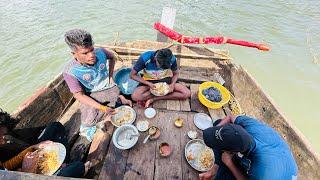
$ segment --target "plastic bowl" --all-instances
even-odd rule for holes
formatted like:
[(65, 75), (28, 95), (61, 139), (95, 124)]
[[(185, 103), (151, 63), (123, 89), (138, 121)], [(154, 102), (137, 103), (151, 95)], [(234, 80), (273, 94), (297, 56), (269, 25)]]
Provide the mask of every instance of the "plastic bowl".
[[(198, 93), (198, 98), (201, 103), (205, 106), (212, 109), (216, 109), (220, 108), (224, 105), (229, 102), (230, 98), (230, 92), (224, 87), (218, 83), (214, 82), (204, 82), (199, 86)], [(209, 100), (203, 95), (202, 91), (205, 89), (210, 88), (210, 87), (214, 87), (216, 88), (220, 91), (222, 99), (220, 102), (214, 102)]]
[(114, 74), (113, 78), (115, 82), (119, 88), (122, 93), (128, 95), (132, 94), (136, 88), (139, 84), (140, 83), (136, 81), (131, 79), (130, 76), (131, 68), (129, 68), (123, 67), (125, 68), (121, 68)]

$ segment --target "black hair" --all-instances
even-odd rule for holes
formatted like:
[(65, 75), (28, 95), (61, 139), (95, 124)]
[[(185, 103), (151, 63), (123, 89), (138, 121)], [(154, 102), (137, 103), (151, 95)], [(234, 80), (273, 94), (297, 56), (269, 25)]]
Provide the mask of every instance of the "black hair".
[(92, 37), (90, 33), (84, 30), (80, 29), (72, 29), (65, 33), (64, 38), (65, 36), (65, 41), (70, 48), (72, 50), (76, 50), (77, 46), (81, 47), (88, 48), (92, 46), (93, 46), (94, 42), (93, 43)]
[(165, 49), (161, 49), (156, 52), (156, 56), (155, 56), (157, 61), (158, 61), (159, 64), (162, 69), (169, 69), (171, 66), (171, 59), (173, 55), (172, 51), (170, 49), (166, 48)]
[(18, 122), (18, 120), (14, 118), (11, 117), (10, 114), (4, 111), (0, 108), (0, 126), (6, 127), (9, 129), (7, 130), (12, 130), (16, 125)]

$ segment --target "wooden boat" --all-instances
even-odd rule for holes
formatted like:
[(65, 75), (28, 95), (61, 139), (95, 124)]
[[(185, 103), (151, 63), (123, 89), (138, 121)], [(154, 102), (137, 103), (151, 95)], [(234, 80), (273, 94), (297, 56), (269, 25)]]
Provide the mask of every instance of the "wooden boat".
[[(298, 179), (320, 179), (320, 160), (318, 156), (301, 133), (283, 114), (273, 101), (261, 88), (254, 79), (244, 68), (233, 63), (232, 59), (227, 51), (207, 48), (199, 46), (184, 46), (166, 43), (139, 40), (120, 44), (116, 46), (104, 46), (116, 52), (119, 56), (120, 61), (117, 62), (116, 69), (125, 66), (131, 66), (137, 59), (140, 54), (146, 50), (170, 47), (177, 57), (180, 70), (180, 76), (179, 81), (184, 83), (191, 89), (192, 95), (190, 99), (184, 102), (166, 101), (171, 104), (164, 105), (163, 109), (191, 112), (205, 112), (210, 114), (214, 118), (222, 117), (226, 115), (234, 112), (230, 105), (226, 105), (221, 109), (216, 110), (208, 109), (201, 105), (197, 99), (197, 89), (200, 83), (204, 81), (211, 81), (215, 79), (214, 73), (219, 73), (225, 81), (225, 85), (233, 95), (245, 114), (255, 117), (275, 128), (289, 144), (294, 155), (299, 168)], [(75, 101), (66, 84), (61, 74), (45, 87), (41, 88), (17, 109), (12, 116), (20, 116), (21, 120), (16, 128), (21, 128), (41, 126), (53, 121), (61, 121), (69, 131), (68, 139), (71, 144), (76, 144), (78, 140), (79, 122), (80, 113), (79, 108), (79, 102)], [(109, 125), (106, 131), (97, 133), (91, 145), (87, 159), (92, 160), (95, 164), (89, 178), (110, 179), (121, 179), (127, 177), (124, 169), (128, 168), (128, 164), (121, 164), (120, 158), (127, 158), (128, 153), (120, 154), (110, 159), (110, 154), (107, 155), (107, 152), (119, 153), (119, 151), (110, 149), (111, 145), (110, 141), (114, 127)], [(0, 171), (0, 179), (71, 179), (62, 177), (51, 177), (34, 174), (30, 174), (18, 172), (8, 172)], [(113, 166), (114, 174), (106, 174), (105, 170), (108, 163)], [(157, 103), (153, 106), (160, 109), (163, 104)], [(180, 179), (188, 179), (182, 173), (182, 177), (174, 177)], [(135, 179), (133, 175), (127, 179)], [(154, 175), (150, 177), (157, 179)]]

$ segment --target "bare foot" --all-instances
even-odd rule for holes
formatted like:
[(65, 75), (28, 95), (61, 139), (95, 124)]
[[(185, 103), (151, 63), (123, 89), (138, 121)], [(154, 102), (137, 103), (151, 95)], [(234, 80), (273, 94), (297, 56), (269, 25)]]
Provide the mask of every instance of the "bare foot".
[(120, 95), (119, 97), (122, 104), (126, 105), (130, 105), (128, 106), (132, 107), (132, 101), (128, 99), (127, 100), (124, 96)]
[(138, 105), (143, 108), (145, 107), (145, 103), (147, 102), (143, 101), (137, 101), (137, 105)]
[(150, 106), (154, 101), (153, 98), (151, 98), (147, 100), (145, 104), (145, 106), (146, 108)]

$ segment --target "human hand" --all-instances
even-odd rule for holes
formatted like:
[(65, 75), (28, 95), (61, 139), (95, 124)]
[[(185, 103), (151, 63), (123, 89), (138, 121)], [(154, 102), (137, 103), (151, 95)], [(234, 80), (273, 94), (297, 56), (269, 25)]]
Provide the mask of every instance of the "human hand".
[(228, 166), (229, 165), (233, 163), (232, 160), (232, 158), (234, 154), (230, 152), (226, 151), (222, 153), (222, 161), (224, 164)]
[(101, 105), (99, 108), (99, 110), (105, 112), (107, 114), (112, 114), (114, 111), (114, 109), (110, 108), (111, 107)]
[(1, 136), (0, 139), (0, 145), (2, 145), (6, 144), (5, 136)]
[(150, 89), (156, 89), (156, 87), (153, 83), (149, 82), (146, 84), (148, 85)]
[(109, 107), (108, 107), (105, 112), (107, 114), (114, 114), (115, 112), (115, 110)]
[(216, 173), (218, 169), (218, 166), (216, 165), (214, 165), (209, 171), (199, 174), (199, 179), (202, 180), (212, 180)]
[(169, 93), (172, 93), (174, 90), (175, 84), (171, 83), (173, 84), (169, 84)]
[(37, 144), (32, 147), (35, 147), (37, 149), (42, 149), (48, 145), (55, 143), (54, 142), (47, 140), (48, 141), (44, 141)]
[(14, 142), (10, 139), (13, 139), (9, 137), (11, 136), (5, 135), (1, 136), (0, 137), (0, 145), (11, 144)]
[(133, 105), (131, 100), (125, 98), (124, 96), (120, 95), (119, 97), (123, 105), (124, 104), (129, 105), (131, 108), (132, 106)]
[(25, 156), (22, 163), (22, 169), (21, 167), (22, 172), (36, 173), (37, 165), (38, 159), (39, 161), (39, 156), (37, 151), (33, 152), (28, 152)]
[(212, 174), (208, 172), (204, 172), (204, 173), (199, 174), (199, 179), (202, 180), (212, 180), (214, 175), (215, 174)]

